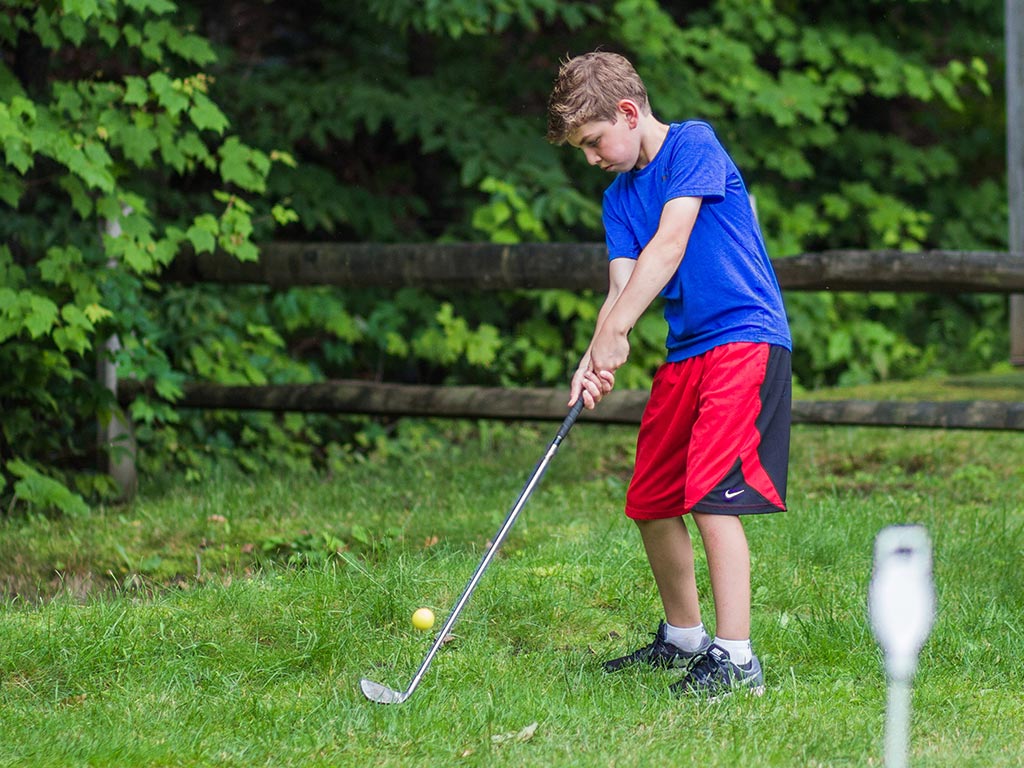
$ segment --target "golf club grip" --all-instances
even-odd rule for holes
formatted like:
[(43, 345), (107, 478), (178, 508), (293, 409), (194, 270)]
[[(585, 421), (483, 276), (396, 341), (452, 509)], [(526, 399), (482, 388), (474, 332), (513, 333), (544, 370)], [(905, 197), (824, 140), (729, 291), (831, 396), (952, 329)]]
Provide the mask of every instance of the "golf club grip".
[(571, 408), (561, 425), (556, 435), (555, 440), (559, 442), (565, 438), (583, 410), (585, 404), (581, 393), (576, 402)]

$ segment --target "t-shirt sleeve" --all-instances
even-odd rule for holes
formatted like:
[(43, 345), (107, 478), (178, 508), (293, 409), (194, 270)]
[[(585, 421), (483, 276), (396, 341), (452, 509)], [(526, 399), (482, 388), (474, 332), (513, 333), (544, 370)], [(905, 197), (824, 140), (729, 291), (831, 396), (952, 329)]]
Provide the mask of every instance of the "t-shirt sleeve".
[(659, 151), (657, 165), (635, 174), (622, 174), (605, 190), (602, 215), (609, 258), (637, 258), (659, 225), (660, 212), (667, 201), (682, 197), (699, 197), (710, 203), (719, 203), (725, 199), (729, 169), (728, 157), (709, 124), (693, 120), (675, 128)]
[(710, 126), (704, 123), (691, 123), (685, 126), (685, 139), (673, 143), (668, 183), (665, 201), (680, 197), (702, 197), (708, 202), (720, 202), (725, 198), (728, 166), (726, 154)]
[(632, 227), (629, 226), (619, 203), (619, 198), (614, 183), (605, 193), (603, 200), (602, 217), (609, 260), (623, 257), (636, 259), (642, 251), (642, 247), (638, 241)]

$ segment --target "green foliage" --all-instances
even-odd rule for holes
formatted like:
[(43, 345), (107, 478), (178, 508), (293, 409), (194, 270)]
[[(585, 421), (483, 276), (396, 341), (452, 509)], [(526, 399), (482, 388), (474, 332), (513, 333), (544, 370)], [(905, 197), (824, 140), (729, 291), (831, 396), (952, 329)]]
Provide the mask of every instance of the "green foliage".
[[(94, 426), (117, 408), (110, 394), (94, 381), (95, 359), (108, 357), (104, 339), (120, 338), (120, 350), (113, 355), (123, 373), (151, 381), (163, 398), (180, 393), (181, 373), (170, 364), (173, 351), (157, 318), (164, 298), (154, 278), (182, 248), (230, 253), (243, 260), (257, 257), (253, 238), (262, 212), (247, 197), (263, 194), (271, 163), (269, 155), (228, 134), (228, 118), (210, 97), (211, 79), (199, 69), (215, 60), (211, 44), (179, 22), (177, 4), (163, 0), (124, 2), (101, 0), (39, 4), (8, 0), (0, 17), (0, 36), (6, 52), (0, 63), (0, 139), (5, 156), (0, 168), (0, 226), (5, 244), (0, 250), (0, 364), (7, 373), (0, 386), (3, 409), (0, 472), (19, 481), (5, 484), (12, 500), (81, 513), (85, 501), (70, 485), (88, 494), (110, 490), (109, 482), (85, 482), (77, 473), (96, 465)], [(166, 407), (139, 401), (140, 418), (174, 418)]]
[(56, 508), (72, 515), (83, 515), (88, 509), (84, 501), (61, 483), (48, 477), (22, 461), (14, 459), (7, 462), (6, 467), (10, 474), (18, 478), (13, 487), (14, 498), (42, 508)]
[[(618, 0), (603, 5), (541, 2), (433, 3), (375, 0), (360, 10), (322, 6), (314, 26), (302, 15), (275, 15), (274, 24), (290, 31), (275, 38), (274, 57), (223, 59), (217, 78), (233, 82), (241, 96), (231, 104), (235, 121), (254, 145), (280, 144), (298, 159), (298, 168), (271, 174), (270, 187), (291, 197), (301, 219), (289, 235), (363, 240), (484, 239), (494, 241), (601, 239), (599, 201), (608, 177), (584, 165), (571, 149), (551, 149), (542, 143), (547, 93), (560, 57), (598, 47), (623, 51), (637, 63), (661, 119), (709, 118), (744, 172), (774, 257), (829, 248), (1003, 248), (1006, 241), (1001, 114), (1001, 5), (993, 0), (964, 7), (933, 1), (892, 6), (725, 0), (693, 6), (656, 0)], [(908, 375), (920, 370), (984, 368), (997, 358), (1005, 318), (992, 298), (948, 299), (838, 295), (787, 297), (791, 317), (800, 339), (797, 374), (803, 385)], [(509, 321), (492, 321), (479, 301), (447, 296), (460, 323), (438, 326), (434, 312), (418, 315), (432, 326), (430, 344), (409, 344), (412, 326), (371, 347), (382, 353), (365, 373), (420, 377), (408, 369), (408, 355), (434, 354), (456, 380), (465, 380), (468, 347), (458, 339), (464, 327), (493, 324), (512, 367), (502, 377), (514, 382), (562, 383), (588, 340), (584, 315), (559, 316), (560, 329), (548, 329), (550, 302), (538, 302), (525, 319), (516, 297), (496, 297)], [(660, 354), (663, 334), (653, 320), (635, 342), (629, 382), (643, 385)], [(920, 317), (982, 337), (966, 344), (977, 356), (936, 342)], [(254, 19), (239, 32), (234, 45), (267, 46)], [(384, 312), (395, 321), (405, 310), (392, 307)]]
[[(662, 120), (709, 119), (745, 173), (773, 257), (829, 248), (1004, 248), (1006, 240), (1002, 110), (1002, 4), (992, 0), (964, 5), (932, 0), (903, 4), (722, 0), (695, 5), (668, 0), (427, 2), (403, 0), (202, 3), (195, 0), (67, 0), (43, 4), (6, 0), (0, 19), (0, 231), (0, 365), (12, 373), (1, 382), (0, 502), (21, 498), (11, 461), (19, 461), (90, 499), (110, 491), (95, 469), (94, 421), (106, 421), (118, 406), (94, 380), (95, 357), (108, 358), (150, 387), (131, 407), (146, 471), (179, 465), (196, 481), (224, 463), (245, 470), (329, 466), (382, 443), (392, 424), (311, 416), (185, 412), (172, 407), (186, 380), (247, 384), (313, 381), (329, 377), (436, 383), (563, 386), (588, 342), (601, 297), (565, 292), (449, 293), (163, 286), (159, 274), (182, 248), (255, 259), (259, 242), (270, 237), (367, 241), (598, 241), (601, 191), (610, 180), (572, 151), (543, 142), (546, 97), (561, 58), (598, 47), (624, 52), (636, 62)], [(1004, 355), (1006, 314), (1000, 298), (792, 293), (786, 299), (797, 343), (796, 374), (803, 387), (988, 367)], [(654, 309), (639, 322), (618, 386), (644, 386), (663, 353), (664, 328)]]

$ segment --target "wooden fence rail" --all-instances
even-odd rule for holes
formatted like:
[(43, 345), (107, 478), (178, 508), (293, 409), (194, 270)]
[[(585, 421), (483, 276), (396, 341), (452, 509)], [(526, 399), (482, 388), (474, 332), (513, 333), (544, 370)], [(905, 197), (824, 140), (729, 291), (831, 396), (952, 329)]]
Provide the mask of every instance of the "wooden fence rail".
[[(296, 243), (279, 242), (262, 245), (260, 261), (242, 263), (225, 254), (184, 254), (175, 259), (162, 279), (187, 283), (263, 284), (278, 288), (303, 285), (332, 285), (356, 288), (408, 286), (476, 291), (528, 289), (606, 290), (607, 272), (605, 245), (547, 243), (504, 245), (482, 243), (428, 244), (394, 244)], [(930, 251), (917, 253), (890, 251), (837, 250), (772, 259), (780, 283), (784, 290), (885, 291), (939, 293), (991, 292), (996, 293), (1024, 292), (1024, 254), (1001, 252)]]
[[(263, 244), (258, 262), (242, 263), (227, 255), (181, 254), (164, 274), (163, 280), (187, 283), (257, 284), (275, 287), (333, 285), (351, 288), (416, 287), (474, 291), (528, 289), (605, 290), (608, 277), (604, 244), (531, 243), (508, 245), (482, 243), (424, 244), (275, 243)], [(564, 389), (435, 387), (350, 381), (335, 381), (307, 385), (241, 386), (189, 383), (178, 406), (192, 408), (315, 412), (380, 415), (555, 420), (565, 417)], [(1024, 292), (1024, 254), (1001, 252), (928, 251), (924, 252), (838, 250), (773, 259), (776, 272), (784, 290), (887, 291), (939, 293), (989, 292), (1004, 293)], [(1008, 402), (798, 401), (793, 404), (794, 423), (1024, 430), (1024, 404)], [(588, 421), (637, 424), (647, 397), (646, 391), (615, 391), (594, 411), (583, 414)], [(145, 388), (124, 381), (118, 397), (126, 405)]]
[[(432, 386), (338, 380), (311, 384), (252, 386), (230, 386), (189, 382), (176, 406), (183, 408), (353, 414), (399, 417), (422, 417), (560, 421), (566, 415), (567, 388), (497, 388), (466, 386)], [(793, 402), (793, 423), (944, 428), (949, 429), (1024, 430), (1024, 403), (995, 401), (799, 401)], [(615, 390), (604, 398), (597, 409), (583, 412), (581, 419), (598, 423), (638, 424), (649, 393), (645, 390)], [(123, 404), (128, 404), (146, 388), (128, 380), (117, 391)]]
[[(608, 281), (604, 244), (364, 244), (276, 242), (263, 245), (259, 261), (243, 263), (223, 254), (180, 254), (162, 276), (163, 281), (186, 283), (258, 284), (280, 289), (296, 286), (333, 285), (359, 289), (413, 287), (473, 291), (530, 289), (605, 290)], [(436, 387), (344, 381), (317, 384), (243, 387), (198, 383), (186, 383), (178, 408), (319, 412), (375, 415), (524, 420), (562, 420), (565, 412), (566, 389), (507, 389), (468, 387)], [(1024, 253), (931, 251), (922, 253), (846, 250), (773, 259), (776, 272), (783, 290), (884, 291), (935, 293), (1024, 293)], [(794, 423), (1024, 430), (1024, 403), (1004, 402), (794, 401)], [(607, 396), (598, 409), (584, 414), (586, 420), (610, 423), (638, 423), (647, 395), (646, 391), (616, 391)], [(115, 380), (113, 390), (124, 407), (148, 389), (141, 383)], [(134, 455), (125, 474), (115, 478), (127, 497), (134, 487)]]

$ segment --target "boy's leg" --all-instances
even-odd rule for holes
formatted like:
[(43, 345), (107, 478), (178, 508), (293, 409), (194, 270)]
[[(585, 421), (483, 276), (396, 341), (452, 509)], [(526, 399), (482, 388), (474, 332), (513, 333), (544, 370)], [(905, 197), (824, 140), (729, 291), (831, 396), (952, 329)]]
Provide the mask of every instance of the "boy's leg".
[(656, 374), (637, 438), (637, 454), (633, 477), (626, 497), (626, 514), (637, 524), (665, 612), (665, 620), (660, 623), (653, 643), (624, 656), (604, 663), (606, 671), (615, 671), (636, 663), (667, 667), (686, 667), (711, 644), (702, 624), (694, 572), (694, 555), (690, 534), (681, 516), (686, 512), (683, 503), (686, 476), (685, 459), (693, 422), (698, 413), (697, 387), (692, 384), (700, 372), (697, 360), (661, 366)]
[(705, 653), (693, 661), (683, 678), (669, 686), (674, 694), (700, 695), (715, 698), (741, 687), (759, 696), (764, 690), (764, 677), (760, 662), (751, 647), (750, 638), (750, 557), (746, 536), (739, 516), (693, 512), (694, 520), (700, 531), (706, 553), (716, 616), (715, 638)]
[(691, 469), (687, 486), (687, 504), (700, 531), (706, 553), (716, 613), (716, 638), (707, 651), (688, 668), (686, 677), (669, 687), (675, 693), (708, 695), (714, 697), (741, 687), (758, 694), (765, 688), (760, 662), (750, 645), (750, 554), (740, 515), (768, 513), (785, 509), (786, 472), (788, 463), (790, 404), (789, 351), (761, 345), (727, 345), (708, 356), (709, 367), (701, 387), (707, 406), (695, 424), (688, 461)]
[(666, 621), (678, 627), (694, 627), (702, 622), (695, 576), (694, 557), (691, 536), (681, 516), (659, 520), (640, 520), (636, 521), (664, 608)]
[(643, 664), (658, 667), (687, 667), (708, 648), (711, 642), (702, 625), (695, 577), (693, 548), (689, 532), (682, 517), (636, 521), (664, 607), (666, 620), (660, 623), (653, 642), (626, 655), (606, 661), (603, 668), (609, 673), (637, 664)]
[(700, 532), (707, 558), (710, 580), (716, 615), (715, 632), (717, 637), (726, 640), (750, 640), (751, 618), (750, 560), (748, 544), (743, 526), (738, 516), (692, 512), (693, 518)]

